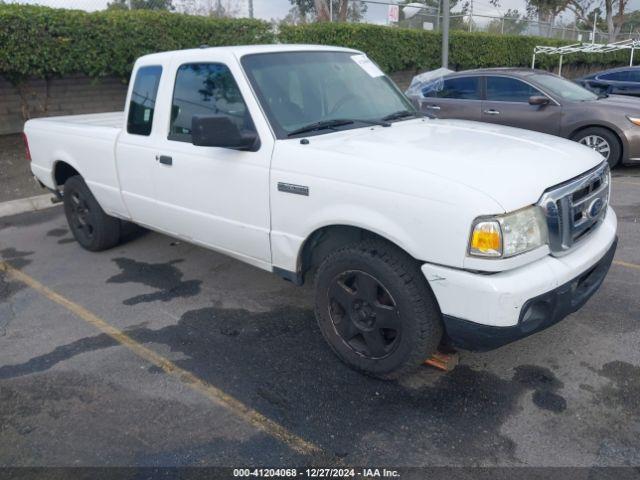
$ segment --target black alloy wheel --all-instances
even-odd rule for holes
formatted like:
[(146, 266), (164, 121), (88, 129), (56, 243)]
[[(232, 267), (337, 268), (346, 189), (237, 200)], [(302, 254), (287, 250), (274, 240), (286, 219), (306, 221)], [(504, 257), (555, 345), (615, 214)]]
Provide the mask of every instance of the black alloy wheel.
[(78, 191), (73, 191), (70, 196), (70, 225), (76, 235), (82, 239), (81, 244), (90, 244), (94, 237), (95, 228), (93, 224), (91, 213), (91, 208), (84, 197), (83, 199)]
[(416, 369), (428, 359), (438, 347), (443, 335), (442, 323), (438, 305), (417, 261), (393, 244), (379, 239), (364, 239), (358, 242), (341, 247), (328, 254), (320, 263), (315, 276), (315, 312), (319, 327), (325, 339), (339, 358), (351, 367), (366, 374), (385, 379), (397, 378)]
[(118, 244), (120, 240), (121, 226), (120, 220), (106, 214), (81, 176), (72, 176), (65, 182), (63, 196), (64, 208), (67, 221), (75, 239), (82, 247), (90, 251), (101, 251), (112, 247)]
[(378, 359), (386, 357), (394, 351), (399, 342), (402, 326), (396, 304), (390, 293), (380, 281), (372, 275), (362, 271), (355, 270), (344, 272), (334, 278), (328, 291), (330, 314), (334, 329), (344, 342), (357, 354), (370, 359)]

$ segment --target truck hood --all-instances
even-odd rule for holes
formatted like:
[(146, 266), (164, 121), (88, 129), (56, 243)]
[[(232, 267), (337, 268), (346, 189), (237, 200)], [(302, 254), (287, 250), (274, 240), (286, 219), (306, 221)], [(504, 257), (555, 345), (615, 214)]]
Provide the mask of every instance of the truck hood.
[[(601, 155), (586, 147), (571, 141), (553, 136), (515, 128), (462, 120), (417, 119), (397, 122), (390, 127), (360, 128), (311, 137), (308, 147), (363, 158), (376, 163), (402, 167), (397, 170), (409, 169), (440, 177), (478, 191), (490, 197), (508, 212), (536, 203), (545, 190), (572, 178), (600, 164), (604, 160)], [(384, 175), (394, 174), (389, 169), (383, 170)]]

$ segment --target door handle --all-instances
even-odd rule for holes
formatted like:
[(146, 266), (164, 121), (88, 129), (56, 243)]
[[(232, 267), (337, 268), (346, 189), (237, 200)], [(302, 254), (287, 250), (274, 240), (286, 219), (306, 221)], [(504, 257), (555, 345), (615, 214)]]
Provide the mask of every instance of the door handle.
[(497, 110), (493, 109), (488, 109), (490, 110), (484, 110), (484, 112), (482, 113), (489, 115), (498, 115), (501, 113)]
[(172, 157), (163, 155), (156, 157), (160, 164), (171, 166), (172, 164)]
[(429, 110), (434, 110), (438, 111), (441, 110), (441, 107), (437, 105), (426, 105), (426, 107), (425, 108)]

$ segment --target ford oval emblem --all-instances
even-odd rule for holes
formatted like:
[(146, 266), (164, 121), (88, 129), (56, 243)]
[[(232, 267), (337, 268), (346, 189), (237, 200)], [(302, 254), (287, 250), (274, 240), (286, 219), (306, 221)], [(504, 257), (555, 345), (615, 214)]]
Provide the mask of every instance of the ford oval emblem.
[(587, 215), (588, 213), (589, 218), (596, 218), (601, 212), (604, 206), (604, 202), (601, 198), (597, 198), (592, 201), (587, 210)]

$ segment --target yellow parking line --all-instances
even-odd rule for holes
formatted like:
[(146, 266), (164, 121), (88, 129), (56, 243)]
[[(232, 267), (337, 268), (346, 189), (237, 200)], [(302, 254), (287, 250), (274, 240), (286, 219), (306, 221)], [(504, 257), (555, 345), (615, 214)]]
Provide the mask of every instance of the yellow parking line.
[(636, 269), (640, 270), (640, 265), (638, 264), (631, 263), (627, 262), (614, 260), (613, 263), (616, 265), (623, 266), (629, 268)]
[(289, 446), (294, 451), (304, 454), (316, 454), (322, 451), (320, 447), (296, 435), (235, 398), (178, 366), (168, 359), (147, 348), (134, 340), (123, 332), (105, 321), (85, 308), (77, 304), (48, 288), (28, 275), (14, 268), (5, 262), (0, 262), (0, 271), (5, 271), (8, 275), (32, 288), (50, 300), (60, 305), (75, 315), (98, 329), (129, 349), (135, 354), (160, 368), (166, 373), (174, 377), (195, 391), (203, 395), (213, 402), (227, 409), (250, 424)]

